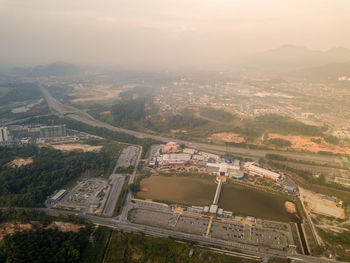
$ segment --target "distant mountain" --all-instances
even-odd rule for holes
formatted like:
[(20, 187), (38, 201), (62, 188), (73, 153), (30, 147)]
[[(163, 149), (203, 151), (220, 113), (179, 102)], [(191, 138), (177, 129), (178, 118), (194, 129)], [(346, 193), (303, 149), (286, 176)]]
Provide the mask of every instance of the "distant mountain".
[(288, 73), (289, 76), (297, 77), (301, 78), (325, 80), (337, 81), (339, 79), (338, 78), (346, 76), (348, 78), (350, 78), (350, 61), (347, 62), (323, 65), (322, 66), (306, 68), (298, 70), (291, 72)]
[(83, 72), (82, 68), (79, 67), (73, 64), (62, 62), (56, 62), (46, 65), (41, 65), (33, 67), (15, 67), (10, 70), (9, 73), (17, 76), (28, 77), (53, 77), (51, 76), (59, 77), (72, 76)]
[(316, 67), (328, 64), (333, 64), (342, 63), (350, 61), (350, 50), (342, 47), (333, 48), (326, 51), (311, 50), (305, 47), (299, 46), (288, 45), (284, 45), (276, 49), (269, 50), (255, 55), (248, 58), (248, 64), (257, 68), (275, 72), (277, 71), (283, 72), (302, 69), (305, 68)]
[(79, 69), (76, 65), (63, 62), (56, 62), (54, 63), (42, 66), (37, 66), (32, 69), (29, 74), (29, 76), (34, 77), (47, 77), (54, 76), (59, 77), (73, 75), (81, 73), (81, 69)]

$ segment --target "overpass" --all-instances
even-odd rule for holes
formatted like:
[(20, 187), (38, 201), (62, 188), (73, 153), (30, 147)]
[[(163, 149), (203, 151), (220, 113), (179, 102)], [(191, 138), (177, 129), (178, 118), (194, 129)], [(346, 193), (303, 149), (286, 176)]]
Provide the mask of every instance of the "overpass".
[(222, 180), (220, 179), (219, 178), (218, 183), (216, 191), (213, 202), (214, 205), (217, 205), (219, 200), (220, 195), (222, 187)]

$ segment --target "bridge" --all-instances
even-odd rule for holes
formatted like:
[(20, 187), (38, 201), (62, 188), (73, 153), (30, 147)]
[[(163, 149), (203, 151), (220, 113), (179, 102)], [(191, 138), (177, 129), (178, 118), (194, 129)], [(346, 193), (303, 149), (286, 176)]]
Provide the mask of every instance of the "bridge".
[(222, 180), (220, 179), (218, 179), (218, 184), (214, 198), (213, 203), (215, 205), (217, 205), (219, 200), (220, 195), (222, 187)]

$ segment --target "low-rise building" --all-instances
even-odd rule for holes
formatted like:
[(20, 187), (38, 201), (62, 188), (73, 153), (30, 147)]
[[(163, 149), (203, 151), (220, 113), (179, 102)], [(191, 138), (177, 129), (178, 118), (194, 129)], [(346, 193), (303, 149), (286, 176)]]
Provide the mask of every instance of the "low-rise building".
[(256, 164), (251, 163), (246, 166), (247, 171), (250, 173), (250, 174), (262, 177), (276, 181), (280, 179), (281, 177), (281, 175), (280, 174), (266, 169), (255, 165)]
[(190, 162), (191, 158), (191, 155), (189, 154), (164, 154), (162, 157), (163, 164), (170, 165), (184, 165)]

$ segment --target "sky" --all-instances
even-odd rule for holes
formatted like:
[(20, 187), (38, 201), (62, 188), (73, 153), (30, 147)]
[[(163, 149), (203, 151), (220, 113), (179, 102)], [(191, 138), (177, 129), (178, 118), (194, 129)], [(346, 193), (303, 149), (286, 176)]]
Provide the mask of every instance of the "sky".
[(50, 63), (56, 61), (63, 61), (80, 64), (107, 65), (142, 68), (184, 68), (188, 67), (207, 68), (229, 64), (248, 54), (275, 48), (285, 44), (299, 45), (322, 50), (340, 46), (350, 48), (350, 36), (349, 32), (350, 18), (350, 0), (193, 0), (0, 0), (0, 65), (30, 65)]

